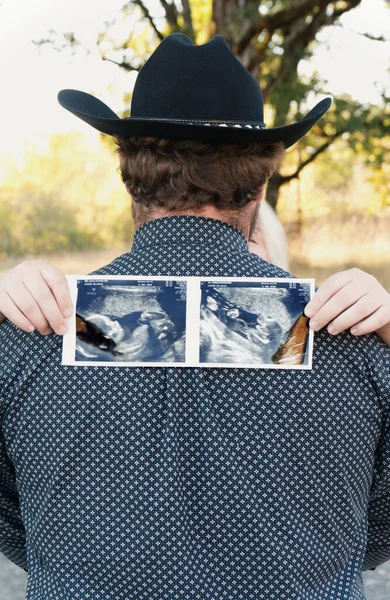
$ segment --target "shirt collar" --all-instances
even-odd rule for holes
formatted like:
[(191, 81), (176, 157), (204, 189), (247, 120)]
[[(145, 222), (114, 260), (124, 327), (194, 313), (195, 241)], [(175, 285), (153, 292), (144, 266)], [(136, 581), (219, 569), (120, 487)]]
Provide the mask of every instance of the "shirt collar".
[(150, 221), (139, 228), (134, 235), (132, 250), (137, 251), (150, 246), (161, 245), (165, 247), (178, 245), (183, 246), (195, 246), (203, 248), (209, 248), (214, 250), (227, 249), (231, 252), (234, 251), (248, 252), (248, 245), (247, 241), (242, 233), (234, 227), (223, 221), (203, 217), (189, 216), (175, 216), (173, 217), (166, 217)]

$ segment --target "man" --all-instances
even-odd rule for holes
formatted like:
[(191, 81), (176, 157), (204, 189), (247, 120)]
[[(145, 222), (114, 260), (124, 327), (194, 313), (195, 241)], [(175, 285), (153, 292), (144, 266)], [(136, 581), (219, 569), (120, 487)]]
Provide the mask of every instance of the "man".
[[(1, 521), (0, 550), (29, 571), (28, 600), (255, 600), (363, 600), (362, 569), (373, 568), (390, 558), (390, 350), (374, 335), (356, 338), (347, 333), (333, 338), (324, 330), (316, 335), (312, 371), (228, 369), (61, 367), (61, 336), (26, 335), (7, 320), (0, 329), (0, 399), (2, 408)], [(289, 275), (249, 252), (247, 242), (256, 216), (263, 186), (280, 162), (284, 149), (299, 140), (329, 108), (329, 100), (322, 101), (301, 122), (268, 130), (262, 122), (262, 97), (257, 83), (237, 61), (220, 36), (197, 48), (185, 36), (176, 34), (165, 39), (140, 72), (133, 95), (131, 118), (120, 119), (107, 107), (88, 94), (66, 90), (58, 96), (61, 104), (97, 129), (118, 138), (122, 177), (132, 197), (137, 231), (132, 249), (95, 274), (275, 277)]]

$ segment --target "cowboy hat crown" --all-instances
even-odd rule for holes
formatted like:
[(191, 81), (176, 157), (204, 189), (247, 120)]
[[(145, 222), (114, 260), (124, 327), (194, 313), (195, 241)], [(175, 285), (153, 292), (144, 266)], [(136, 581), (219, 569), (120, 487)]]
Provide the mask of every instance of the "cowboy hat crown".
[(207, 43), (196, 47), (185, 34), (172, 34), (163, 40), (139, 72), (133, 92), (130, 116), (122, 119), (105, 104), (90, 94), (75, 90), (62, 90), (58, 95), (59, 104), (101, 132), (120, 137), (145, 136), (173, 139), (197, 139), (209, 142), (242, 143), (253, 141), (266, 143), (281, 142), (288, 148), (306, 134), (330, 107), (332, 101), (329, 97), (319, 102), (301, 121), (281, 127), (267, 128), (263, 121), (263, 96), (258, 83), (231, 51), (222, 36), (216, 35)]

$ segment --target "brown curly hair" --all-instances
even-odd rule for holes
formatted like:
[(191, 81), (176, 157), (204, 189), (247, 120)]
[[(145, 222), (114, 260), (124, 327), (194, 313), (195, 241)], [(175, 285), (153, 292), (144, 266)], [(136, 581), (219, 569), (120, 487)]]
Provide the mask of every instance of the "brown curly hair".
[(220, 210), (234, 210), (243, 207), (259, 194), (260, 189), (272, 174), (278, 170), (284, 155), (283, 143), (267, 144), (251, 142), (244, 146), (232, 144), (212, 144), (191, 140), (173, 140), (144, 137), (122, 138), (116, 137), (120, 159), (120, 168), (122, 179), (135, 202), (147, 208), (161, 207), (168, 211), (197, 210), (208, 204)]

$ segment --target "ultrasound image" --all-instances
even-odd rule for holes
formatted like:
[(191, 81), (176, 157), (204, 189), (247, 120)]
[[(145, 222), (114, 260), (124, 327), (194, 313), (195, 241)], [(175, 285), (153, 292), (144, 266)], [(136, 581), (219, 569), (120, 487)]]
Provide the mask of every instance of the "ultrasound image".
[(133, 362), (147, 362), (178, 363), (185, 362), (186, 296), (186, 283), (180, 281), (140, 280), (86, 280), (77, 281), (78, 295), (76, 309), (76, 346), (75, 357), (76, 361)]
[(280, 364), (293, 365), (308, 364), (308, 336), (309, 332), (308, 319), (303, 313), (310, 296), (309, 285), (292, 283), (278, 282), (274, 283), (236, 282), (221, 283), (201, 282), (200, 333), (200, 363), (269, 364)]

